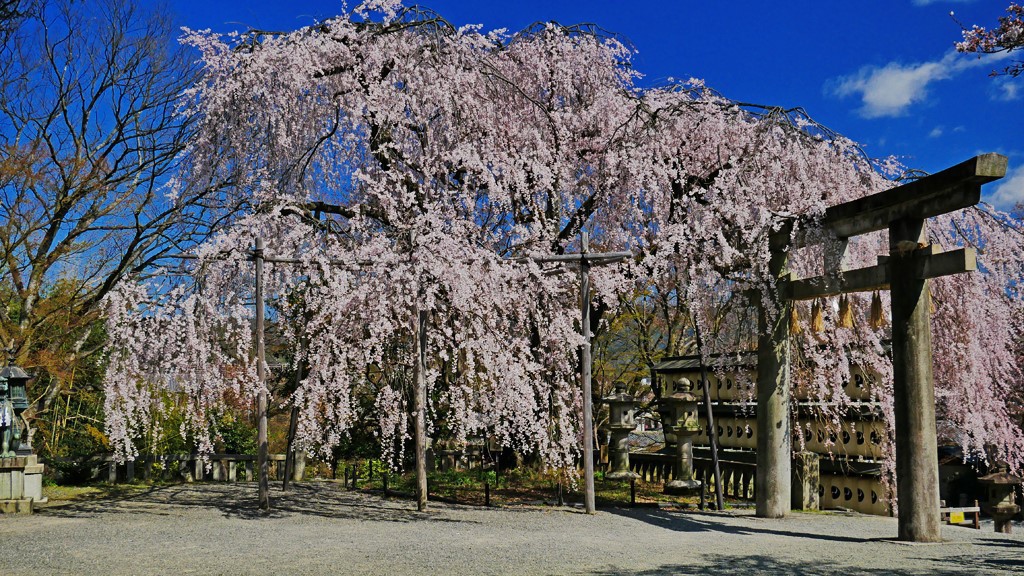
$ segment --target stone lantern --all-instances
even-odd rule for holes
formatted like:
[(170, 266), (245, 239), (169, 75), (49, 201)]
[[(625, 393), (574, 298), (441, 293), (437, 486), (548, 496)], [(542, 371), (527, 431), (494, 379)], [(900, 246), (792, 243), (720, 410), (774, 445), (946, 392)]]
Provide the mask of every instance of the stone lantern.
[(1009, 473), (1007, 463), (998, 461), (995, 466), (995, 472), (978, 478), (978, 483), (987, 488), (987, 502), (984, 510), (993, 517), (996, 532), (1010, 534), (1012, 525), (1011, 519), (1020, 511), (1020, 506), (1015, 503), (1014, 490), (1017, 485), (1023, 483), (1024, 479)]
[(694, 382), (685, 377), (680, 377), (674, 382), (672, 394), (662, 396), (660, 401), (667, 410), (669, 417), (665, 425), (666, 429), (676, 435), (674, 480), (665, 484), (665, 493), (670, 494), (685, 495), (693, 493), (701, 487), (700, 481), (694, 479), (692, 448), (693, 438), (699, 433), (697, 388)]
[(617, 480), (627, 480), (639, 477), (640, 476), (630, 471), (628, 441), (629, 433), (636, 428), (635, 413), (635, 399), (625, 391), (625, 384), (617, 381), (614, 386), (614, 392), (608, 396), (602, 398), (602, 402), (609, 405), (609, 428), (611, 432), (610, 445), (610, 457), (611, 471), (604, 476), (608, 479)]

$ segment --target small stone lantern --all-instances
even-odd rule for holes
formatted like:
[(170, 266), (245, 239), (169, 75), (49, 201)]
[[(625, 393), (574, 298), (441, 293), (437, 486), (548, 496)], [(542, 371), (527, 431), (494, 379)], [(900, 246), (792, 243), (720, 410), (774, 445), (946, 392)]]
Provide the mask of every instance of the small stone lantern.
[(1015, 486), (1024, 482), (1024, 478), (1019, 477), (1009, 473), (1007, 463), (998, 461), (995, 466), (995, 472), (978, 478), (978, 483), (987, 488), (987, 501), (984, 510), (993, 517), (996, 532), (1010, 534), (1012, 525), (1011, 519), (1020, 511), (1020, 506), (1015, 503), (1014, 490)]
[(614, 392), (608, 396), (602, 398), (602, 402), (609, 405), (609, 428), (611, 432), (610, 445), (610, 460), (611, 470), (604, 476), (608, 479), (617, 480), (627, 480), (639, 477), (639, 475), (630, 471), (628, 441), (629, 433), (636, 428), (635, 413), (635, 399), (625, 391), (625, 384), (617, 381), (614, 385)]
[(674, 433), (676, 438), (675, 467), (674, 480), (665, 484), (665, 494), (690, 495), (701, 487), (700, 481), (694, 479), (692, 448), (694, 436), (699, 433), (697, 388), (693, 382), (685, 377), (680, 377), (674, 383), (672, 394), (662, 396), (660, 402), (668, 408), (669, 418), (666, 424), (666, 429)]

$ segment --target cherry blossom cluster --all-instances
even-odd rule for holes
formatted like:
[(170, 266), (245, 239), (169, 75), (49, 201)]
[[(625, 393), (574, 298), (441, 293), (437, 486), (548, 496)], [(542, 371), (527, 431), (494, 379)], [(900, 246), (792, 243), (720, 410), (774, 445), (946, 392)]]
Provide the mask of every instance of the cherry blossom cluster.
[[(970, 53), (989, 53), (1008, 52), (1021, 49), (1024, 45), (1024, 7), (1012, 1), (1006, 9), (1007, 15), (999, 18), (999, 26), (991, 29), (975, 25), (969, 29), (963, 28), (963, 41), (956, 43), (956, 51)], [(1024, 64), (1018, 62), (1005, 69), (1005, 73), (1013, 76), (1017, 76), (1024, 72)]]

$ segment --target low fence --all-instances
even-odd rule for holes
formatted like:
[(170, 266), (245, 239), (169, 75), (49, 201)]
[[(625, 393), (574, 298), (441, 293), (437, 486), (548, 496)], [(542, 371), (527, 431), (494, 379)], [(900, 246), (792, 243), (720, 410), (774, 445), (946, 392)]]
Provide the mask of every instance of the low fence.
[[(76, 481), (132, 482), (138, 479), (164, 481), (256, 481), (256, 455), (212, 454), (205, 462), (196, 455), (182, 454), (178, 455), (141, 455), (133, 461), (117, 463), (112, 455), (99, 455), (88, 458), (53, 458), (46, 460), (47, 472), (53, 474), (58, 482), (67, 481), (62, 475), (69, 475), (68, 470), (72, 470)], [(283, 481), (286, 455), (282, 454), (270, 454), (269, 458), (269, 479)]]

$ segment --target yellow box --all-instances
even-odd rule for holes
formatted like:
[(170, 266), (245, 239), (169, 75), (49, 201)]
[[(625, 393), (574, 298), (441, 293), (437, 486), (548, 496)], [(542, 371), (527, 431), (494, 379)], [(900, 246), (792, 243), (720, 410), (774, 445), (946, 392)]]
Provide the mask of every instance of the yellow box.
[(949, 519), (949, 523), (954, 524), (963, 523), (965, 520), (964, 516), (964, 512), (950, 512)]

